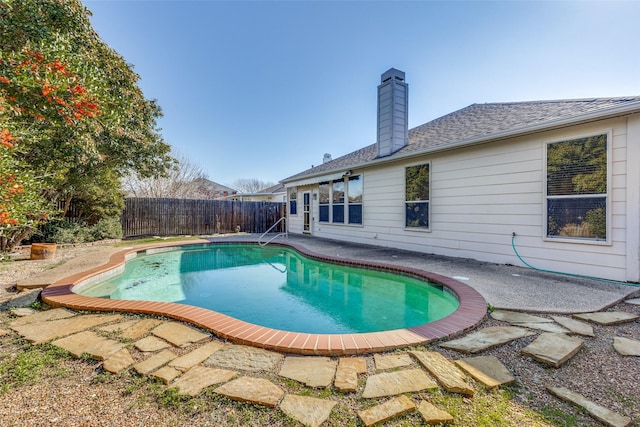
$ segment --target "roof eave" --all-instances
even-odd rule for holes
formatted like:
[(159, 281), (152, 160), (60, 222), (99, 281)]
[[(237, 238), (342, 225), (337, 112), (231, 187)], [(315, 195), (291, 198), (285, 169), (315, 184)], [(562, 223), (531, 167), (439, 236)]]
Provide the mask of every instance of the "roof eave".
[(548, 121), (500, 132), (493, 133), (477, 137), (464, 140), (441, 147), (435, 147), (431, 150), (422, 151), (420, 154), (441, 151), (445, 151), (465, 146), (469, 146), (502, 140), (510, 138), (523, 136), (540, 132), (554, 130), (570, 126), (578, 125), (590, 122), (609, 119), (636, 113), (640, 113), (640, 101), (609, 109), (591, 112), (571, 117)]
[(488, 134), (478, 137), (463, 140), (450, 144), (407, 153), (401, 153), (381, 158), (377, 158), (364, 162), (323, 171), (318, 173), (307, 175), (294, 179), (285, 179), (279, 182), (286, 183), (291, 183), (333, 173), (346, 168), (350, 169), (354, 169), (398, 161), (431, 153), (447, 151), (463, 147), (472, 146), (505, 139), (510, 138), (577, 125), (598, 120), (604, 120), (636, 113), (640, 113), (640, 101), (638, 101), (602, 111), (602, 110), (586, 113), (576, 116), (544, 122), (500, 132)]

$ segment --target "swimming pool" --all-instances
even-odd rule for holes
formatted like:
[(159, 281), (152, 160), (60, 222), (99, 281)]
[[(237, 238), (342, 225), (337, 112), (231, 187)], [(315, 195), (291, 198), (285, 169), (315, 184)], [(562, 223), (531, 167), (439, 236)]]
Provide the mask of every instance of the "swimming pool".
[(290, 248), (278, 246), (261, 246), (253, 244), (236, 245), (209, 245), (175, 248), (157, 253), (148, 253), (127, 261), (125, 268), (114, 277), (97, 283), (77, 287), (74, 291), (81, 295), (122, 300), (154, 301), (186, 304), (212, 310), (254, 324), (287, 331), (324, 334), (363, 333), (413, 327), (440, 319), (454, 312), (459, 304), (457, 297), (448, 288), (411, 277), (377, 270), (359, 268), (310, 259)]
[[(386, 264), (368, 260), (366, 250), (360, 260), (316, 253), (307, 248), (306, 239), (299, 243), (292, 241), (272, 244), (268, 246), (291, 248), (300, 254), (318, 261), (390, 272), (414, 277), (444, 286), (458, 298), (459, 306), (452, 314), (431, 322), (416, 326), (377, 332), (320, 334), (297, 332), (266, 327), (241, 320), (209, 309), (172, 302), (156, 301), (121, 300), (81, 295), (73, 291), (111, 278), (124, 270), (126, 262), (142, 256), (165, 251), (172, 251), (175, 246), (189, 247), (194, 246), (194, 242), (155, 243), (150, 245), (125, 248), (113, 254), (103, 265), (94, 267), (59, 280), (45, 288), (41, 293), (42, 301), (53, 308), (64, 307), (77, 310), (92, 311), (125, 312), (160, 316), (186, 322), (210, 331), (220, 338), (239, 344), (249, 345), (280, 352), (304, 355), (323, 355), (327, 356), (365, 354), (424, 344), (428, 342), (453, 336), (472, 329), (485, 318), (487, 311), (486, 301), (478, 292), (466, 284), (448, 277), (415, 268)], [(215, 239), (217, 245), (220, 241), (225, 244), (246, 243), (247, 240)]]

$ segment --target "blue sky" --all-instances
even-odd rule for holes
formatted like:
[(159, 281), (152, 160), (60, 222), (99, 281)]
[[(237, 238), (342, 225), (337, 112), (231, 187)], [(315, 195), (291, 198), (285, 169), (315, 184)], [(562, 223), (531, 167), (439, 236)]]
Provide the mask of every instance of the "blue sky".
[(93, 13), (92, 24), (106, 43), (123, 55), (141, 77), (140, 84), (146, 97), (157, 99), (165, 114), (159, 123), (166, 141), (204, 170), (212, 180), (227, 185), (242, 177), (274, 182), (321, 163), (324, 152), (337, 157), (375, 142), (377, 86), (382, 73), (393, 66), (405, 72), (409, 89), (409, 122), (411, 128), (474, 103), (640, 95), (640, 1), (511, 2), (359, 1), (282, 1), (278, 2), (162, 1), (83, 1)]

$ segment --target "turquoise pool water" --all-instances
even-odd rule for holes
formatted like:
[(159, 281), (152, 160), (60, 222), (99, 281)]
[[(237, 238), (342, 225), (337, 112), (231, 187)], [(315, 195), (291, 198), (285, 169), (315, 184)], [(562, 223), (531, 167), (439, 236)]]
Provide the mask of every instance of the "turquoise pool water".
[(356, 268), (308, 259), (292, 249), (277, 246), (233, 245), (226, 244), (176, 248), (151, 254), (139, 255), (125, 263), (124, 272), (100, 283), (78, 287), (77, 293), (88, 296), (127, 300), (159, 301), (186, 304), (210, 309), (250, 323), (281, 330), (310, 333), (359, 333), (398, 329), (421, 325), (444, 317), (456, 310), (459, 304), (457, 298), (445, 288), (412, 278), (380, 271)]

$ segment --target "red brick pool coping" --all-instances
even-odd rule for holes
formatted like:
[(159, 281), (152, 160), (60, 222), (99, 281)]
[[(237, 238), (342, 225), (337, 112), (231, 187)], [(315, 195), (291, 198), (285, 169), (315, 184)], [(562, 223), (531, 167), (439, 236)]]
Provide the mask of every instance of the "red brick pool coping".
[[(77, 294), (72, 291), (74, 286), (92, 277), (124, 264), (129, 254), (142, 252), (161, 247), (199, 245), (204, 243), (184, 244), (158, 244), (126, 249), (112, 255), (107, 264), (64, 278), (43, 289), (42, 300), (52, 307), (65, 307), (78, 310), (128, 312), (162, 316), (190, 323), (211, 331), (216, 335), (232, 342), (285, 353), (332, 356), (373, 353), (422, 344), (432, 341), (454, 336), (469, 330), (483, 320), (487, 311), (486, 301), (476, 290), (461, 282), (448, 277), (417, 269), (365, 261), (351, 260), (323, 255), (312, 252), (302, 246), (289, 243), (271, 243), (271, 245), (289, 247), (312, 259), (365, 268), (383, 270), (424, 279), (445, 286), (456, 295), (460, 303), (455, 312), (441, 319), (416, 327), (378, 332), (346, 334), (315, 334), (292, 332), (273, 329), (245, 322), (211, 310), (177, 303), (116, 300), (90, 297)], [(245, 241), (224, 241), (210, 244), (252, 244)]]

